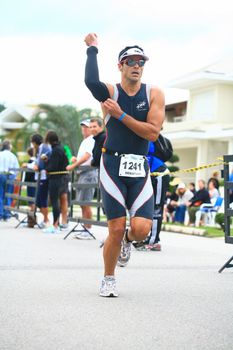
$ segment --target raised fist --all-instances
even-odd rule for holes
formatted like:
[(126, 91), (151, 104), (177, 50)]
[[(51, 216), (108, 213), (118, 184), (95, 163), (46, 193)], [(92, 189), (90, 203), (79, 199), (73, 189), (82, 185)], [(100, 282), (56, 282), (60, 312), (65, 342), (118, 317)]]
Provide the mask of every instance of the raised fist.
[(98, 46), (97, 35), (94, 33), (89, 33), (85, 38), (84, 40), (87, 46)]

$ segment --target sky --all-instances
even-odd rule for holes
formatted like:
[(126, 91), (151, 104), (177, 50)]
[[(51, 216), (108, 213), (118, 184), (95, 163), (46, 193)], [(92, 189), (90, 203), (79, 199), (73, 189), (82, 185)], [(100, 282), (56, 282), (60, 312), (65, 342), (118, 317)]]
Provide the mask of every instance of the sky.
[(98, 35), (99, 45), (98, 63), (101, 81), (114, 84), (120, 80), (120, 74), (117, 67), (117, 59), (119, 51), (127, 45), (141, 45), (149, 58), (144, 69), (143, 82), (159, 86), (165, 91), (166, 101), (174, 99), (182, 99), (188, 93), (169, 88), (173, 79), (201, 68), (222, 59), (233, 55), (233, 18), (232, 0), (217, 1), (213, 0), (168, 0), (159, 1), (139, 0), (116, 0), (81, 1), (77, 0), (0, 0), (0, 102), (7, 105), (48, 103), (53, 104), (73, 104), (79, 109), (90, 107), (95, 110), (100, 110), (98, 102), (94, 100), (84, 83), (84, 71), (86, 56), (86, 47), (83, 39), (87, 33), (94, 32)]

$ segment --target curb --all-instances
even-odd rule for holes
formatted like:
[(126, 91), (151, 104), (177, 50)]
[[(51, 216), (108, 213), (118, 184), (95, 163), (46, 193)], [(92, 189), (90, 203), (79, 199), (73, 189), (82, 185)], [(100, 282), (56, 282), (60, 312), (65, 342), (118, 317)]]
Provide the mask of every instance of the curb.
[(186, 234), (191, 235), (201, 236), (205, 236), (206, 232), (206, 230), (205, 229), (201, 229), (193, 227), (185, 227), (173, 225), (165, 224), (162, 225), (162, 230), (164, 231), (178, 233)]

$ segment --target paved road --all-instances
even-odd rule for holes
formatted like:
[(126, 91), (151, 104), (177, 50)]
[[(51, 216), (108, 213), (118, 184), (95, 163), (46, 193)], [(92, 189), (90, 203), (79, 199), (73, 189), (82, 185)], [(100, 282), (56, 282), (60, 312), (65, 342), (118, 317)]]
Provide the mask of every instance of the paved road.
[(141, 350), (145, 349), (174, 350), (192, 349), (209, 350), (233, 350), (233, 269), (226, 269), (221, 275), (216, 271), (233, 255), (233, 246), (225, 244), (222, 239), (210, 239), (171, 233), (162, 233), (163, 252), (140, 252), (134, 251), (129, 266), (125, 269), (118, 269), (117, 274), (118, 287), (120, 294), (119, 298), (98, 298), (98, 289), (102, 274), (102, 253), (98, 241), (106, 236), (106, 228), (93, 227), (93, 232), (99, 240), (80, 241), (71, 236), (63, 241), (64, 234), (52, 235), (43, 234), (39, 229), (14, 228), (16, 222), (12, 219), (7, 223), (0, 223), (0, 350), (93, 350), (118, 349)]

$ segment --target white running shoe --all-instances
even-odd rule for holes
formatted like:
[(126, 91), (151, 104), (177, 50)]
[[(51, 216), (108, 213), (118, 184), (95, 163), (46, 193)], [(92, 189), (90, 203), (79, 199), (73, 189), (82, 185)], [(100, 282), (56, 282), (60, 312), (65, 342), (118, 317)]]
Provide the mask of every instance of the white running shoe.
[(93, 238), (91, 236), (88, 232), (84, 231), (82, 232), (81, 232), (75, 235), (74, 237), (78, 239), (89, 240)]
[(65, 224), (60, 224), (59, 226), (61, 231), (62, 230), (67, 230), (69, 227), (68, 223), (63, 223)]
[(110, 278), (106, 277), (104, 277), (101, 283), (100, 291), (99, 295), (103, 297), (118, 297), (118, 293), (116, 287), (116, 281), (114, 277)]
[(45, 229), (50, 227), (51, 225), (48, 221), (47, 223), (43, 221), (40, 223), (39, 222), (39, 226), (41, 229)]
[(117, 266), (122, 267), (126, 267), (129, 261), (131, 254), (131, 242), (126, 242), (125, 237), (124, 237), (121, 243), (121, 249), (119, 257), (118, 256)]

